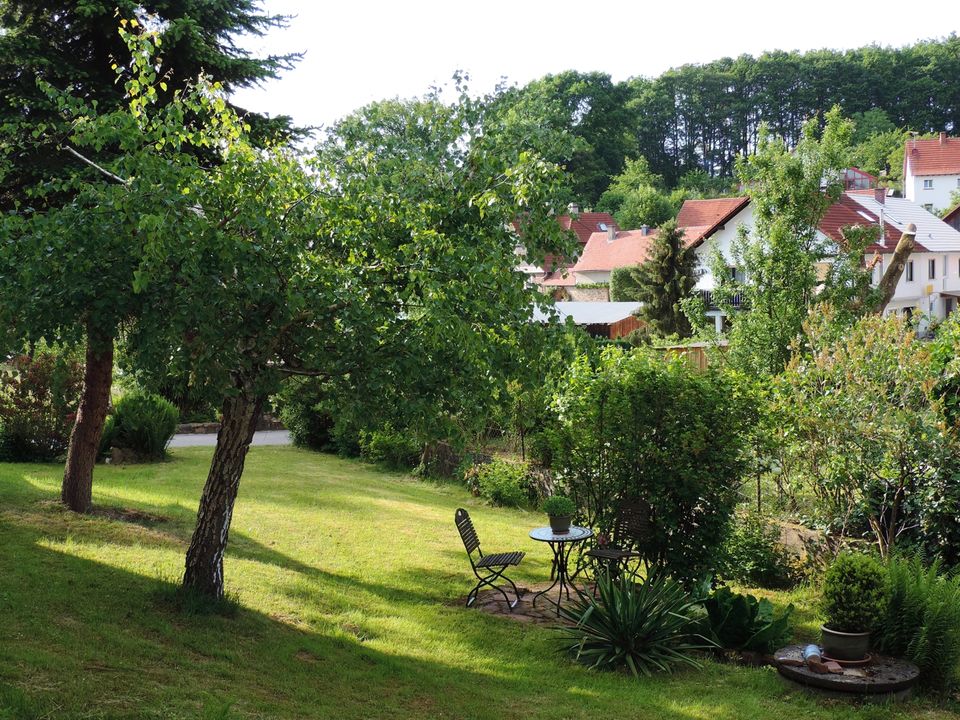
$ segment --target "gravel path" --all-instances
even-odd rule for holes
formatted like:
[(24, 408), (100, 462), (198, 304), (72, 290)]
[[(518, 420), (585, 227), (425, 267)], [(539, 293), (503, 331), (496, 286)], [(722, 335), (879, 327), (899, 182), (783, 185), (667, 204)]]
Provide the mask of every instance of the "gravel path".
[[(212, 447), (216, 445), (217, 434), (178, 434), (173, 436), (169, 447)], [(288, 445), (292, 444), (289, 432), (282, 429), (282, 431), (261, 431), (254, 434), (252, 445)]]

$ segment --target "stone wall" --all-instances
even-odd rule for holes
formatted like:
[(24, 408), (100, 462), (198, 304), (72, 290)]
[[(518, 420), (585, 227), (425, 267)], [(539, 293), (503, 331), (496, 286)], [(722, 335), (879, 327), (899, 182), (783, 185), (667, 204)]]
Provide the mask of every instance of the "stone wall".
[(585, 288), (574, 286), (567, 288), (570, 301), (585, 302), (605, 302), (609, 301), (609, 287), (591, 287)]

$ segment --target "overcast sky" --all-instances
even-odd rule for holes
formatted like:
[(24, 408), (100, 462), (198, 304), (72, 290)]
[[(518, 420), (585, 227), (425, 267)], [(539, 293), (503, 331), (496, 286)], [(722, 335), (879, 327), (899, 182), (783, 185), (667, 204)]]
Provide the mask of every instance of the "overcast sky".
[(400, 3), (377, 0), (263, 0), (265, 11), (293, 16), (288, 27), (261, 38), (244, 39), (240, 44), (257, 53), (306, 52), (303, 60), (279, 80), (234, 94), (236, 104), (254, 111), (292, 115), (297, 125), (328, 125), (352, 110), (377, 99), (419, 96), (431, 86), (447, 83), (456, 69), (470, 72), (470, 87), (478, 93), (491, 91), (501, 77), (521, 85), (535, 78), (569, 69), (607, 72), (617, 81), (634, 76), (654, 76), (671, 67), (775, 49), (853, 48), (869, 44), (900, 46), (924, 39), (943, 37), (960, 29), (960, 14), (956, 0), (929, 0), (924, 3), (840, 0), (691, 2), (662, 0), (595, 0), (587, 2), (524, 0), (409, 0)]

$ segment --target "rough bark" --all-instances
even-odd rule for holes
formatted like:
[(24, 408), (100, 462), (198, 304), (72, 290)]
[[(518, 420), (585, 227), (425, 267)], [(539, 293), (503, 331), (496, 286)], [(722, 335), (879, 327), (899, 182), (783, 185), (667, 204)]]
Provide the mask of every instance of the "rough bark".
[(912, 222), (905, 229), (895, 249), (892, 261), (878, 284), (879, 298), (873, 309), (874, 314), (882, 314), (893, 297), (909, 257), (915, 247), (916, 227)]
[(242, 393), (226, 400), (223, 407), (221, 428), (218, 434), (216, 447), (200, 502), (196, 526), (187, 555), (183, 586), (215, 598), (224, 597), (223, 561), (233, 510), (247, 453), (261, 412), (262, 398), (252, 398)]
[(61, 498), (63, 503), (72, 510), (79, 513), (86, 513), (91, 509), (93, 473), (109, 402), (112, 380), (114, 345), (112, 338), (106, 339), (88, 331), (85, 369), (80, 403), (70, 438), (62, 485)]

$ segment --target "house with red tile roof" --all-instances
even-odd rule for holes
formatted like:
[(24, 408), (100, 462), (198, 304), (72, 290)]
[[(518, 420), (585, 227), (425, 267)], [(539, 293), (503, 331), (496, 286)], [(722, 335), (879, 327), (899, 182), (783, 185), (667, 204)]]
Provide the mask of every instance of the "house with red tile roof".
[(646, 260), (650, 248), (659, 231), (645, 226), (639, 230), (621, 231), (611, 226), (605, 231), (592, 233), (578, 260), (571, 270), (579, 284), (609, 283), (612, 270), (619, 267), (641, 264)]
[(903, 170), (904, 198), (916, 203), (931, 212), (938, 213), (955, 205), (950, 196), (960, 188), (960, 138), (952, 138), (942, 131), (937, 138), (925, 139), (913, 138), (906, 141)]

